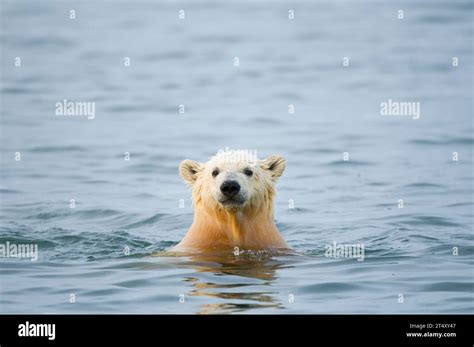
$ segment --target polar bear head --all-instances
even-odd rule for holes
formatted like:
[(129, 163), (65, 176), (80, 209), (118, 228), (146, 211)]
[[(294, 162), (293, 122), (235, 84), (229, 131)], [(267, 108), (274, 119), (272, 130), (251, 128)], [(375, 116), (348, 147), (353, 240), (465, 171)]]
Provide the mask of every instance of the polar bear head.
[(179, 170), (182, 177), (192, 188), (194, 205), (201, 205), (207, 209), (218, 211), (223, 210), (228, 211), (245, 211), (257, 213), (263, 209), (273, 209), (272, 202), (275, 191), (276, 182), (285, 169), (286, 163), (283, 157), (276, 155), (271, 156), (263, 160), (259, 160), (247, 151), (227, 151), (219, 152), (206, 163), (202, 163), (188, 159), (181, 162)]

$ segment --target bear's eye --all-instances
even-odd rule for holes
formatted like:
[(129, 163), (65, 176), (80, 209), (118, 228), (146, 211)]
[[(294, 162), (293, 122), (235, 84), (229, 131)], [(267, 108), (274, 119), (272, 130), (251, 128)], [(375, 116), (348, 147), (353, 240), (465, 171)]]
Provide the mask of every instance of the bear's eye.
[(212, 173), (212, 176), (215, 177), (219, 174), (219, 170), (218, 169), (214, 169)]
[(244, 174), (250, 177), (253, 175), (253, 171), (249, 169), (245, 169), (244, 172)]

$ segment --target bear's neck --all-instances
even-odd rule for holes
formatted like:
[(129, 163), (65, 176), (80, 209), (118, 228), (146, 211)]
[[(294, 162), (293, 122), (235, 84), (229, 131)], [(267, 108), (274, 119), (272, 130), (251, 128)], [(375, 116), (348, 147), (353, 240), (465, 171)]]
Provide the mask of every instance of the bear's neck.
[(181, 247), (190, 250), (196, 249), (202, 251), (234, 250), (235, 246), (243, 250), (257, 250), (273, 248), (283, 249), (287, 249), (288, 246), (281, 236), (273, 221), (273, 211), (271, 201), (269, 205), (263, 206), (257, 211), (236, 210), (214, 209), (207, 208), (200, 203), (196, 204), (193, 224), (180, 245)]

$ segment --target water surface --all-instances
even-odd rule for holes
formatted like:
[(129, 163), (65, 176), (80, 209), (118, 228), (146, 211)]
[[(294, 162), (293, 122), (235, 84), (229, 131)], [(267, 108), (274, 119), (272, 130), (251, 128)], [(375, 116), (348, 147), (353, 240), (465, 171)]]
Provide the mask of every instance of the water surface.
[[(372, 1), (292, 1), (225, 1), (161, 2), (51, 1), (34, 2), (1, 0), (1, 191), (0, 243), (37, 243), (40, 259), (0, 259), (0, 313), (473, 313), (473, 301), (473, 53), (472, 38), (473, 6), (471, 1), (403, 1), (396, 4)], [(178, 163), (186, 158), (203, 161), (224, 147), (257, 150), (260, 157), (279, 153), (287, 158), (287, 169), (279, 182), (275, 208), (276, 223), (296, 254), (277, 255), (255, 254), (190, 257), (155, 256), (179, 242), (192, 222), (191, 193), (178, 175)], [(95, 119), (55, 116), (55, 103), (64, 100), (96, 102)], [(391, 99), (421, 103), (421, 118), (381, 116), (380, 103)], [(325, 247), (335, 242), (365, 245), (365, 260), (325, 257)], [(288, 20), (288, 9), (295, 9), (295, 20)], [(185, 9), (186, 20), (178, 19), (179, 9)], [(22, 67), (14, 67), (15, 57), (21, 57)], [(343, 57), (351, 59), (349, 67), (342, 67)], [(400, 7), (404, 10), (404, 20), (396, 18)], [(76, 20), (69, 19), (70, 9), (76, 10)], [(452, 67), (453, 56), (459, 59), (459, 66)], [(292, 115), (287, 112), (290, 103), (296, 108)], [(131, 65), (125, 68), (124, 58), (129, 56)], [(185, 114), (178, 113), (180, 104), (185, 105)], [(15, 152), (21, 152), (21, 161), (15, 161)], [(458, 152), (459, 160), (453, 162), (453, 152)], [(232, 65), (238, 56), (240, 67)]]

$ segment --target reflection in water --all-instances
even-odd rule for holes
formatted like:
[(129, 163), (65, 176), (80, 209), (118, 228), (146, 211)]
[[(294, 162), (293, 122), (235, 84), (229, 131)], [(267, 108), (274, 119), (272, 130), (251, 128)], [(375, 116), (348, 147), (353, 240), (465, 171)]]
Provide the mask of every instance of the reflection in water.
[[(277, 270), (289, 265), (275, 259), (269, 254), (243, 254), (237, 256), (225, 254), (227, 255), (194, 255), (189, 257), (189, 261), (185, 264), (192, 267), (199, 273), (211, 273), (217, 277), (221, 276), (225, 276), (222, 283), (203, 281), (197, 277), (187, 277), (183, 280), (191, 284), (192, 288), (188, 294), (190, 296), (201, 296), (222, 299), (226, 302), (205, 304), (199, 309), (198, 313), (203, 314), (243, 312), (258, 308), (284, 308), (281, 302), (278, 301), (277, 297), (279, 293), (270, 289), (273, 282), (277, 278)], [(269, 291), (251, 291), (250, 288), (255, 285), (262, 286), (268, 286)], [(229, 282), (230, 276), (238, 276), (234, 282)], [(242, 279), (249, 279), (242, 283)]]

